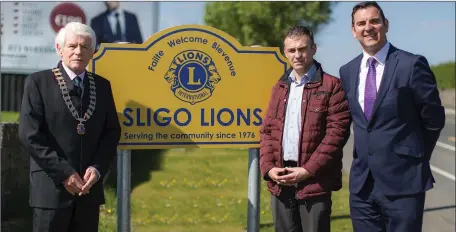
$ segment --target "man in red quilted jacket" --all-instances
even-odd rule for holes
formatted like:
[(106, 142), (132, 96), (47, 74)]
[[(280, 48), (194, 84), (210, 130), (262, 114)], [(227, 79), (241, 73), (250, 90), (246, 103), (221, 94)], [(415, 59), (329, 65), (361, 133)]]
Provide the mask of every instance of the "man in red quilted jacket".
[(293, 67), (286, 71), (273, 88), (269, 104), (261, 128), (260, 169), (271, 193), (271, 205), (275, 229), (276, 232), (330, 232), (330, 219), (332, 203), (331, 196), (332, 191), (338, 191), (342, 186), (342, 164), (343, 148), (350, 134), (349, 129), (351, 121), (350, 111), (341, 83), (339, 79), (324, 72), (321, 66), (317, 61), (313, 60), (316, 50), (312, 32), (308, 27), (296, 26), (288, 30), (284, 40), (284, 53)]

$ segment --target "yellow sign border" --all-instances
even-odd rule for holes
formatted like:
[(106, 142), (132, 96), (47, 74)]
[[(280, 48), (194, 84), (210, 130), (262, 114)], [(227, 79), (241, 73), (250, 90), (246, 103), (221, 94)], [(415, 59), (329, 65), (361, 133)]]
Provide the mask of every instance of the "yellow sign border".
[[(88, 67), (89, 71), (96, 73), (96, 62), (109, 50), (143, 51), (143, 52), (147, 51), (158, 42), (174, 34), (187, 31), (196, 31), (209, 34), (220, 39), (232, 48), (236, 53), (241, 54), (249, 53), (254, 54), (273, 54), (277, 58), (278, 62), (282, 63), (284, 72), (290, 67), (288, 61), (281, 53), (279, 47), (264, 47), (255, 45), (249, 46), (243, 46), (232, 36), (216, 28), (204, 25), (189, 24), (173, 27), (171, 27), (158, 32), (149, 37), (143, 44), (113, 43), (101, 43), (99, 50), (95, 54)], [(260, 140), (258, 135), (258, 140), (252, 141), (208, 142), (210, 141), (192, 142), (137, 142), (119, 142), (119, 149), (144, 149), (144, 147), (149, 147), (146, 149), (162, 149), (163, 147), (174, 148), (178, 148), (199, 147), (204, 148), (208, 145), (216, 145), (216, 147), (222, 147), (233, 146), (239, 148), (252, 148), (259, 147)], [(265, 113), (267, 109), (263, 109)], [(106, 77), (109, 81), (109, 77)]]

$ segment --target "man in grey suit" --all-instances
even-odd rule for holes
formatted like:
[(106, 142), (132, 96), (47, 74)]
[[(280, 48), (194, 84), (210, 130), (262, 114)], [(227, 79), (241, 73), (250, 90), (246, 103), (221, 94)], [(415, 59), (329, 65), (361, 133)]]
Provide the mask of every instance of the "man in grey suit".
[(120, 137), (120, 127), (111, 88), (109, 81), (100, 76), (85, 70), (88, 63), (92, 58), (96, 43), (95, 34), (91, 28), (84, 24), (72, 22), (66, 25), (58, 34), (56, 38), (56, 48), (61, 60), (55, 68), (33, 73), (26, 79), (20, 115), (19, 134), (20, 139), (30, 156), (30, 205), (33, 209), (33, 232), (98, 232), (99, 211), (100, 205), (104, 204), (103, 179), (115, 154)]

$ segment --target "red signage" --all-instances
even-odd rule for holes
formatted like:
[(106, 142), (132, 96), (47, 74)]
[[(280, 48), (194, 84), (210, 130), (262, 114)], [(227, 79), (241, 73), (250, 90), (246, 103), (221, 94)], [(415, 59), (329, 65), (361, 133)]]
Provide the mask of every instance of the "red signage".
[(82, 9), (78, 6), (72, 3), (62, 3), (58, 5), (51, 11), (50, 16), (50, 23), (53, 29), (56, 33), (68, 23), (71, 22), (79, 22), (85, 24), (86, 24), (86, 18), (85, 14)]

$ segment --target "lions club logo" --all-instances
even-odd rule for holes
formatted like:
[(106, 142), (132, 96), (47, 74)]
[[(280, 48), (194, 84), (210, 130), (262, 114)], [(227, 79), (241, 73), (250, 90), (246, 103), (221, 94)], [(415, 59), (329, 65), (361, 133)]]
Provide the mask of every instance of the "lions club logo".
[(211, 97), (216, 85), (221, 79), (216, 67), (211, 57), (202, 51), (194, 50), (186, 50), (175, 56), (164, 78), (171, 86), (171, 89), (176, 97), (181, 100), (189, 103), (193, 105), (199, 102), (201, 102)]

